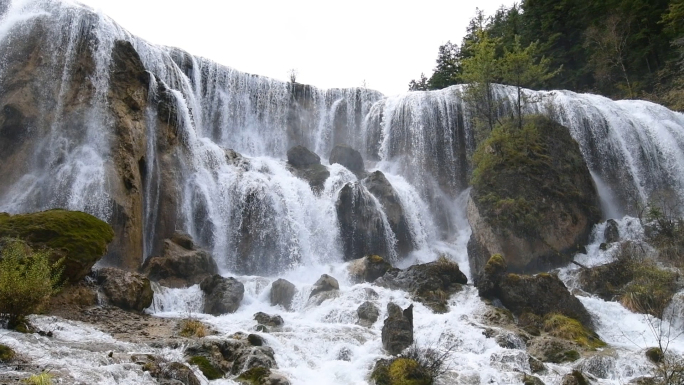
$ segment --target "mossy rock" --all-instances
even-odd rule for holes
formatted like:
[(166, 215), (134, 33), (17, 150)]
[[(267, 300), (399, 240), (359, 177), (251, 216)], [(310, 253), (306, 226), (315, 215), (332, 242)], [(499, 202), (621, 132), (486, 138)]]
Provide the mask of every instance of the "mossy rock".
[(537, 377), (525, 374), (523, 376), (523, 385), (545, 385), (543, 381)]
[(645, 355), (648, 359), (651, 362), (657, 364), (661, 362), (664, 358), (664, 356), (663, 352), (660, 348), (656, 347), (653, 347), (646, 350)]
[(371, 375), (371, 379), (377, 385), (431, 385), (434, 380), (427, 370), (415, 360), (410, 358), (399, 357), (392, 360), (381, 360), (377, 362)]
[(579, 346), (591, 349), (602, 347), (606, 345), (596, 333), (587, 328), (579, 321), (563, 315), (555, 313), (546, 316), (544, 322), (544, 331), (548, 332), (552, 336), (575, 342)]
[(653, 261), (646, 261), (641, 263), (633, 262), (632, 270), (634, 279), (623, 288), (620, 301), (624, 306), (632, 311), (660, 317), (678, 289), (677, 280), (678, 274), (672, 271), (659, 268)]
[(490, 276), (494, 276), (502, 274), (507, 270), (507, 265), (505, 260), (501, 254), (493, 254), (490, 258), (485, 265), (484, 269), (485, 273)]
[(34, 249), (51, 249), (51, 257), (55, 262), (64, 257), (64, 265), (63, 278), (73, 283), (80, 281), (87, 275), (94, 264), (106, 253), (108, 244), (114, 239), (114, 232), (109, 224), (91, 215), (81, 212), (57, 209), (28, 214), (6, 215), (0, 216), (0, 238), (5, 237), (21, 239), (26, 242)]
[(223, 371), (213, 365), (206, 357), (200, 356), (192, 356), (187, 362), (191, 364), (197, 366), (207, 379), (212, 380), (223, 378), (225, 374)]
[(271, 374), (270, 369), (263, 367), (257, 366), (259, 367), (254, 367), (244, 372), (237, 377), (237, 381), (244, 384), (253, 385), (260, 385), (263, 379), (267, 378)]
[(564, 376), (562, 383), (562, 385), (588, 385), (589, 383), (581, 372), (577, 370), (573, 370), (571, 374)]
[(14, 359), (15, 355), (15, 353), (13, 349), (12, 349), (8, 346), (0, 344), (0, 362), (8, 362)]

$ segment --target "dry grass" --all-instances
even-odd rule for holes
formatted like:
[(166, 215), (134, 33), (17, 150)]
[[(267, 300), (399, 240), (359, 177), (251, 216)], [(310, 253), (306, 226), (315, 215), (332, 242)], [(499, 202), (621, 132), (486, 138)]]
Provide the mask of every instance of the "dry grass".
[(181, 321), (181, 328), (180, 335), (184, 337), (196, 337), (200, 338), (204, 337), (208, 334), (206, 326), (200, 321), (196, 319), (192, 318), (188, 318)]

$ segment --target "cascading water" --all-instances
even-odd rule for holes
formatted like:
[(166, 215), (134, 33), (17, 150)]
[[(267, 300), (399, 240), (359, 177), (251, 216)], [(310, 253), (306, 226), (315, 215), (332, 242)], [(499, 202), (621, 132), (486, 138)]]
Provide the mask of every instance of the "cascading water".
[[(434, 260), (442, 254), (456, 261), (468, 276), (466, 245), (471, 232), (464, 214), (475, 141), (460, 85), (434, 92), (415, 92), (388, 98), (367, 89), (320, 89), (242, 73), (173, 48), (155, 46), (129, 34), (105, 16), (96, 14), (81, 5), (51, 0), (16, 0), (0, 13), (0, 84), (11, 90), (26, 74), (13, 70), (10, 64), (27, 59), (14, 51), (19, 42), (36, 41), (44, 55), (25, 64), (47, 91), (35, 95), (34, 110), (17, 110), (21, 95), (0, 95), (3, 106), (0, 137), (0, 170), (5, 179), (0, 185), (0, 210), (15, 213), (62, 207), (84, 211), (113, 222), (122, 216), (114, 152), (122, 145), (110, 108), (111, 56), (117, 40), (130, 41), (149, 75), (140, 158), (134, 161), (142, 183), (125, 187), (140, 194), (143, 244), (140, 260), (159, 252), (158, 243), (173, 230), (187, 231), (202, 246), (210, 249), (223, 274), (237, 274), (248, 290), (238, 313), (219, 317), (198, 315), (223, 335), (254, 329), (254, 312), (280, 313), (285, 320), (285, 330), (264, 337), (274, 349), (281, 369), (296, 384), (364, 384), (374, 361), (384, 355), (379, 338), (381, 321), (369, 329), (356, 325), (356, 308), (367, 299), (376, 302), (382, 313), (390, 300), (404, 307), (412, 303), (406, 293), (348, 281), (336, 206), (341, 189), (350, 182), (382, 218), (387, 256), (393, 259), (395, 240), (382, 204), (364, 186), (363, 177), (327, 160), (333, 146), (344, 143), (362, 152), (368, 170), (382, 170), (402, 205), (414, 250), (395, 264), (401, 267)], [(580, 147), (602, 196), (605, 216), (618, 217), (631, 212), (630, 202), (643, 202), (664, 191), (684, 202), (684, 116), (648, 102), (619, 101), (565, 91), (537, 92), (524, 90), (536, 102), (528, 107), (529, 111), (547, 114), (568, 128)], [(417, 342), (438, 347), (456, 345), (445, 383), (512, 383), (530, 369), (522, 350), (502, 348), (483, 336), (477, 317), (485, 308), (472, 286), (450, 298), (450, 312), (438, 315), (417, 303), (414, 317)], [(618, 349), (600, 383), (612, 384), (648, 373), (648, 367), (637, 348), (614, 333), (616, 319), (629, 319), (624, 333), (633, 338), (647, 330), (644, 320), (615, 304), (583, 296), (582, 301), (597, 321), (599, 334)], [(301, 144), (319, 154), (330, 174), (320, 191), (314, 192), (307, 182), (295, 176), (283, 158), (290, 147)], [(182, 289), (158, 288), (151, 312), (161, 316), (178, 317), (201, 310), (202, 292), (197, 287)], [(142, 383), (150, 378), (123, 374), (132, 368), (116, 364), (93, 378), (98, 358), (76, 365), (61, 357), (53, 357), (54, 363), (76, 378), (105, 383)], [(268, 305), (268, 289), (273, 279), (254, 276), (284, 277), (298, 286), (292, 313)], [(312, 283), (322, 272), (333, 275), (341, 281), (341, 295), (318, 306), (307, 303)], [(3, 331), (0, 339), (36, 358), (42, 342), (13, 336)], [(599, 247), (602, 231), (598, 229), (586, 256), (578, 255), (583, 264), (596, 264), (609, 258)], [(572, 368), (567, 365), (552, 365), (543, 379), (554, 384)], [(23, 119), (29, 129), (16, 135), (7, 129), (16, 113), (37, 120)], [(501, 86), (496, 89), (499, 99), (512, 101), (514, 89)], [(66, 322), (57, 340), (68, 340), (76, 327)], [(68, 354), (87, 355), (82, 344), (70, 344)], [(118, 344), (116, 350), (137, 350), (141, 347)], [(564, 269), (561, 274), (571, 286), (572, 272)], [(370, 287), (377, 292), (377, 298), (369, 298)], [(47, 344), (49, 351), (61, 349), (55, 344)], [(176, 350), (163, 353), (174, 357), (181, 354)], [(620, 223), (626, 235), (629, 220)]]

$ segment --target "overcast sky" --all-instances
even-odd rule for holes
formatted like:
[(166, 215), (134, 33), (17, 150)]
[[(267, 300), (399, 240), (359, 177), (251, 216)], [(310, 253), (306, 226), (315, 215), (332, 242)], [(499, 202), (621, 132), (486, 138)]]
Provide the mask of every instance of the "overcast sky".
[(513, 5), (513, 0), (446, 1), (432, 0), (412, 1), (368, 0), (323, 1), (319, 0), (253, 0), (231, 1), (203, 0), (78, 0), (107, 14), (131, 32), (153, 43), (179, 47), (195, 55), (203, 56), (228, 66), (247, 72), (284, 80), (288, 79), (288, 69), (298, 69), (298, 81), (323, 88), (361, 86), (365, 80), (367, 86), (389, 95), (405, 92), (410, 79), (418, 78), (421, 72), (429, 76), (435, 63), (438, 47), (449, 40), (460, 43), (469, 20), (474, 16), (476, 5), (490, 15), (502, 4)]

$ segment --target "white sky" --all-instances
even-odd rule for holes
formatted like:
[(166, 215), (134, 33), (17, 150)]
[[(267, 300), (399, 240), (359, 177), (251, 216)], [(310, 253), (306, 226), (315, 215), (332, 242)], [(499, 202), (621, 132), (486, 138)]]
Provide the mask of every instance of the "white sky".
[(362, 0), (329, 1), (315, 0), (249, 0), (235, 1), (205, 0), (78, 0), (107, 14), (129, 31), (153, 43), (179, 47), (195, 55), (202, 56), (242, 71), (283, 80), (288, 80), (288, 69), (298, 69), (297, 81), (323, 88), (362, 86), (364, 79), (368, 87), (390, 95), (406, 92), (410, 79), (417, 79), (422, 71), (429, 77), (435, 64), (438, 47), (449, 40), (460, 44), (469, 20), (474, 16), (476, 5), (490, 15), (502, 4), (510, 6), (514, 0), (424, 0), (420, 1)]

